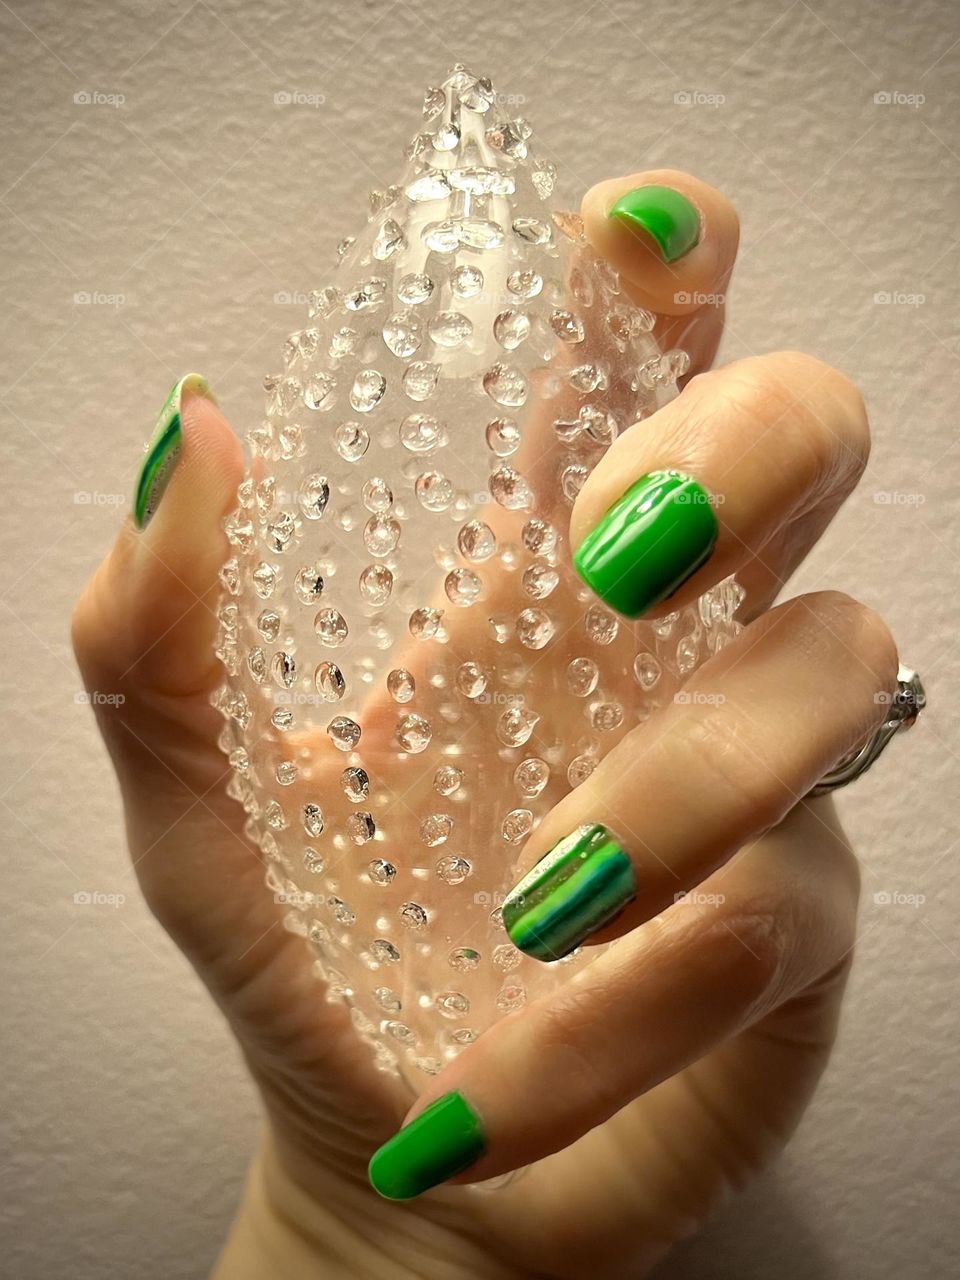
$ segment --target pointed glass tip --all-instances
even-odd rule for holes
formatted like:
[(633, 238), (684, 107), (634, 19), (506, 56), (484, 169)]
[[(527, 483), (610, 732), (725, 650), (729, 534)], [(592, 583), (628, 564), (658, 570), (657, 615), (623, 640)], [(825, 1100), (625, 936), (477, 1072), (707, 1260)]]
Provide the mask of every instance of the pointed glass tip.
[[(526, 141), (530, 134), (529, 126), (519, 119), (510, 121), (510, 112), (505, 109), (508, 101), (496, 93), (489, 77), (476, 75), (462, 64), (456, 64), (439, 86), (431, 86), (424, 92), (423, 115), (433, 131), (423, 136), (436, 152), (454, 151), (463, 139), (487, 131), (495, 120), (499, 124), (509, 123), (500, 133), (499, 143), (489, 136), (486, 141), (514, 159), (526, 159)], [(408, 156), (415, 156), (419, 151), (408, 149)], [(471, 128), (468, 121), (472, 115), (476, 126)], [(517, 100), (509, 100), (511, 106)]]

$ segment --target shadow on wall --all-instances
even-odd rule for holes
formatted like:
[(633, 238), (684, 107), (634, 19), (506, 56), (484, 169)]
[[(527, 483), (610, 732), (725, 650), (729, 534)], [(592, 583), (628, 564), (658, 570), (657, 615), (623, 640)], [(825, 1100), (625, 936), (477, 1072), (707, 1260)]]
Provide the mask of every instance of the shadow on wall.
[(790, 1280), (840, 1280), (836, 1260), (825, 1252), (823, 1240), (811, 1223), (803, 1218), (797, 1205), (798, 1190), (788, 1185), (790, 1180), (785, 1161), (750, 1190), (738, 1196), (694, 1238), (677, 1248), (654, 1274), (654, 1280), (767, 1280), (779, 1274), (785, 1274), (788, 1260)]

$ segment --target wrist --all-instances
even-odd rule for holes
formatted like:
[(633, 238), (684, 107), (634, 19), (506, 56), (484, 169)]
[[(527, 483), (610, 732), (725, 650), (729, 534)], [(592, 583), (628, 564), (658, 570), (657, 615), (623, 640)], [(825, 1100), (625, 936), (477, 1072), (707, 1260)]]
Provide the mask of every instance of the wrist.
[(210, 1280), (263, 1280), (264, 1276), (281, 1276), (286, 1280), (372, 1280), (500, 1280), (523, 1280), (523, 1274), (492, 1259), (485, 1247), (442, 1224), (443, 1213), (432, 1213), (438, 1206), (395, 1204), (381, 1200), (370, 1188), (357, 1186), (310, 1166), (308, 1187), (282, 1156), (271, 1133), (266, 1132), (249, 1170), (237, 1214)]

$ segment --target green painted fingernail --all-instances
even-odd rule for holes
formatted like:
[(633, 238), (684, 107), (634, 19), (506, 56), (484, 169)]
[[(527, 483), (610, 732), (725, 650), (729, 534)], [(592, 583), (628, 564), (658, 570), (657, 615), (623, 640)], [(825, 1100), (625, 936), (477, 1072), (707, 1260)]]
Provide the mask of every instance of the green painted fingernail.
[(666, 262), (672, 262), (685, 254), (698, 243), (700, 234), (700, 217), (696, 208), (687, 197), (668, 187), (652, 185), (635, 188), (622, 195), (610, 209), (608, 216), (617, 218), (629, 226), (635, 226), (644, 230), (655, 240)]
[(192, 373), (185, 376), (173, 386), (161, 410), (137, 477), (133, 511), (135, 523), (142, 530), (149, 522), (157, 508), (180, 455), (182, 439), (181, 422), (181, 405), (184, 392), (190, 390), (216, 403), (205, 378), (198, 374)]
[(584, 825), (556, 844), (509, 893), (502, 906), (503, 922), (515, 947), (538, 960), (549, 961), (564, 957), (615, 917), (636, 894), (636, 878), (631, 859), (603, 824)]
[(635, 481), (584, 538), (572, 557), (577, 573), (606, 604), (626, 616), (636, 618), (677, 591), (709, 558), (717, 539), (718, 525), (710, 495), (692, 478), (674, 470), (652, 472)]
[(459, 1092), (453, 1090), (435, 1101), (377, 1150), (369, 1162), (368, 1174), (371, 1185), (383, 1197), (394, 1200), (411, 1199), (467, 1169), (485, 1150), (485, 1141), (479, 1118)]

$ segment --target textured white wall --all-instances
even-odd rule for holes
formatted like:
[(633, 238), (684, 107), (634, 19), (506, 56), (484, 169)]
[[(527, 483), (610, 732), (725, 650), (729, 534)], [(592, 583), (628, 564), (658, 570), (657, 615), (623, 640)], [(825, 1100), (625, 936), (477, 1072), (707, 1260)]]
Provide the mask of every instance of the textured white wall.
[[(0, 814), (6, 852), (1, 914), (3, 1108), (0, 1273), (22, 1280), (186, 1280), (203, 1276), (226, 1226), (256, 1126), (256, 1102), (228, 1035), (191, 972), (140, 903), (127, 865), (113, 781), (79, 689), (65, 634), (71, 597), (110, 540), (146, 434), (169, 384), (190, 367), (205, 371), (237, 426), (251, 426), (260, 411), (259, 381), (302, 312), (273, 296), (323, 283), (336, 241), (365, 215), (365, 190), (393, 179), (400, 149), (417, 124), (421, 89), (459, 59), (491, 74), (502, 91), (520, 93), (572, 201), (594, 180), (647, 166), (683, 166), (727, 190), (742, 211), (743, 240), (724, 358), (790, 345), (818, 352), (860, 381), (872, 410), (877, 444), (866, 480), (796, 584), (845, 588), (884, 610), (933, 696), (924, 723), (843, 801), (867, 873), (859, 955), (839, 1052), (807, 1121), (781, 1165), (665, 1268), (670, 1280), (946, 1277), (958, 1268), (957, 1177), (957, 730), (956, 562), (960, 559), (960, 448), (955, 437), (958, 357), (958, 12), (952, 1), (749, 0), (714, 7), (691, 0), (483, 1), (456, 7), (438, 0), (316, 0), (10, 0), (0, 5), (2, 352), (3, 523)], [(120, 908), (74, 906), (82, 890), (127, 895)], [(275, 92), (324, 94), (322, 108), (274, 106)], [(881, 892), (925, 895), (921, 907), (875, 904)], [(124, 296), (122, 306), (75, 304), (80, 292)], [(875, 303), (876, 292), (924, 295), (921, 305)], [(675, 104), (681, 92), (724, 96), (718, 106)], [(81, 92), (125, 96), (122, 105), (74, 102)], [(877, 501), (889, 491), (920, 497), (909, 504)], [(875, 103), (879, 91), (926, 101)], [(105, 494), (104, 503), (77, 504), (77, 493)]]

